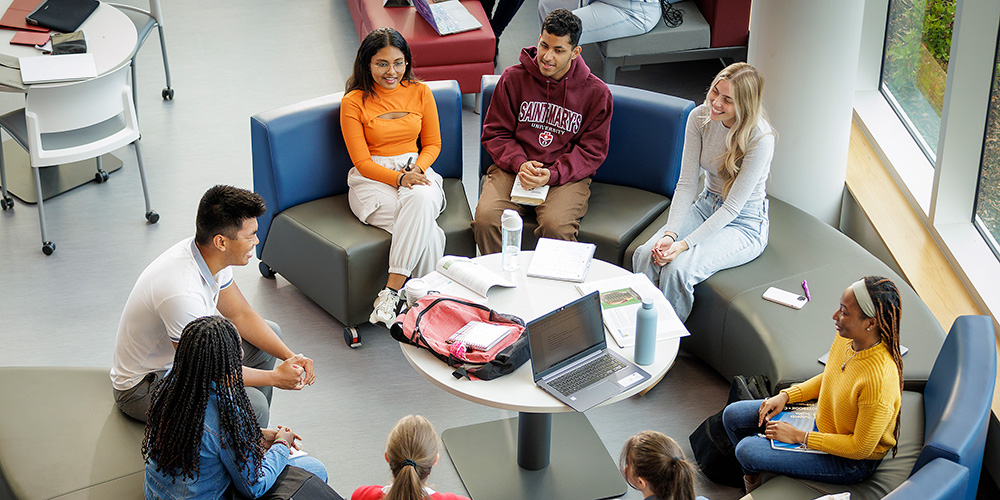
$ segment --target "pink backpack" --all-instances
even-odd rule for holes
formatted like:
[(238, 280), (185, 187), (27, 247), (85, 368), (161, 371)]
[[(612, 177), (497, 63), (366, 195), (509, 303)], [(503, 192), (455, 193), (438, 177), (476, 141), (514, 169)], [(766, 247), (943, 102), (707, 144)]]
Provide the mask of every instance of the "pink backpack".
[[(390, 329), (390, 333), (397, 341), (428, 349), (438, 358), (457, 370), (452, 374), (457, 378), (467, 377), (488, 380), (513, 372), (530, 358), (530, 353), (523, 320), (515, 316), (497, 312), (486, 306), (461, 298), (440, 294), (427, 294), (411, 307), (399, 315)], [(448, 342), (449, 338), (470, 321), (478, 321), (497, 324), (509, 324), (512, 328), (508, 335), (487, 351), (469, 350), (455, 350), (456, 344)]]

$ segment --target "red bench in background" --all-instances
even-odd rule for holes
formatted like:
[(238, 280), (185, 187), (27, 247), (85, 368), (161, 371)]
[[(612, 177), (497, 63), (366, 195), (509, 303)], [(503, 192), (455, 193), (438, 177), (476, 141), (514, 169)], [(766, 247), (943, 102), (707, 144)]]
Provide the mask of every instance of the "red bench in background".
[(373, 29), (386, 26), (393, 27), (402, 34), (410, 46), (415, 75), (426, 81), (439, 80), (457, 80), (462, 93), (479, 93), (481, 76), (494, 73), (493, 59), (496, 46), (496, 41), (488, 19), (478, 0), (461, 1), (472, 15), (484, 26), (480, 29), (441, 37), (412, 7), (383, 7), (383, 0), (347, 0), (360, 42)]

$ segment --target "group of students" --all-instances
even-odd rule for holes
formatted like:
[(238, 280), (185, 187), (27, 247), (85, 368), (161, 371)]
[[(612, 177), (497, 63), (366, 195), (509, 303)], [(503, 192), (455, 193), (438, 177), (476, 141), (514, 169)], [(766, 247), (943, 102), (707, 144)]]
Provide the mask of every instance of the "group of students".
[[(554, 9), (544, 18), (537, 45), (522, 49), (520, 63), (503, 71), (484, 117), (481, 143), (494, 161), (485, 175), (472, 226), (477, 245), (482, 255), (500, 251), (500, 214), (507, 209), (534, 215), (538, 223), (535, 236), (575, 241), (588, 207), (591, 179), (607, 156), (613, 103), (609, 88), (589, 70), (579, 53), (583, 22), (567, 9)], [(393, 28), (380, 28), (369, 33), (361, 43), (343, 100), (340, 120), (347, 148), (354, 166), (348, 176), (350, 207), (359, 220), (392, 233), (386, 285), (375, 299), (369, 321), (390, 326), (396, 315), (401, 289), (409, 277), (429, 273), (443, 253), (446, 235), (435, 221), (446, 205), (441, 178), (431, 167), (442, 147), (434, 99), (428, 87), (413, 76), (410, 51), (405, 39)], [(693, 287), (717, 271), (756, 259), (766, 245), (768, 228), (765, 188), (776, 137), (764, 116), (762, 103), (763, 77), (750, 65), (738, 62), (722, 70), (712, 82), (705, 100), (688, 117), (680, 177), (668, 223), (633, 255), (633, 267), (657, 284), (674, 306), (681, 321), (687, 319), (693, 300)], [(509, 199), (515, 180), (527, 189), (549, 185), (548, 197), (537, 207), (522, 206)], [(706, 173), (706, 188), (698, 195), (698, 177)]]
[[(153, 389), (142, 451), (145, 460), (145, 496), (148, 500), (187, 499), (258, 498), (270, 490), (283, 470), (289, 466), (301, 468), (327, 482), (329, 473), (320, 461), (308, 455), (291, 456), (299, 447), (300, 436), (287, 427), (268, 429), (259, 427), (243, 381), (241, 337), (232, 322), (220, 315), (197, 318), (186, 326), (176, 351), (172, 369)], [(409, 415), (396, 422), (388, 437), (385, 455), (392, 477), (391, 484), (360, 486), (351, 496), (352, 500), (469, 500), (464, 496), (433, 491), (427, 484), (428, 477), (439, 458), (439, 437), (432, 424), (423, 416)], [(694, 470), (675, 441), (659, 432), (645, 431), (629, 439), (623, 448), (620, 461), (622, 472), (628, 483), (643, 493), (645, 498), (684, 500), (694, 500)]]
[[(120, 321), (111, 376), (118, 408), (134, 418), (148, 421), (143, 453), (147, 459), (146, 498), (220, 498), (229, 487), (256, 498), (289, 463), (326, 477), (322, 464), (309, 457), (288, 458), (299, 437), (288, 428), (267, 429), (272, 387), (298, 391), (316, 382), (313, 360), (290, 349), (281, 338), (280, 329), (254, 311), (237, 287), (230, 267), (248, 264), (257, 241), (257, 219), (266, 209), (260, 195), (230, 186), (215, 186), (206, 192), (198, 207), (195, 236), (172, 246), (144, 270), (130, 294)], [(751, 490), (766, 471), (833, 482), (857, 482), (868, 476), (897, 444), (902, 374), (899, 340), (900, 301), (895, 284), (882, 277), (866, 277), (845, 289), (833, 318), (837, 332), (824, 372), (767, 400), (737, 403), (725, 410), (724, 421)], [(505, 208), (534, 213), (539, 225), (535, 236), (574, 240), (588, 205), (590, 179), (606, 156), (613, 103), (609, 91), (580, 58), (581, 19), (566, 9), (556, 9), (545, 16), (537, 45), (521, 50), (520, 63), (503, 72), (483, 122), (482, 143), (496, 163), (488, 169), (472, 226), (481, 253), (499, 252), (499, 215)], [(715, 272), (756, 259), (766, 245), (769, 226), (765, 188), (776, 138), (762, 107), (763, 78), (750, 64), (736, 63), (723, 69), (710, 84), (705, 101), (689, 114), (680, 175), (667, 224), (635, 253), (632, 266), (659, 286), (684, 321), (692, 308), (694, 286)], [(430, 89), (413, 76), (410, 51), (402, 35), (390, 28), (378, 28), (362, 40), (342, 104), (340, 121), (353, 166), (348, 176), (350, 208), (360, 220), (392, 234), (386, 287), (377, 295), (370, 321), (388, 324), (395, 318), (399, 292), (409, 277), (428, 273), (443, 254), (445, 234), (435, 221), (446, 203), (441, 178), (431, 167), (442, 147), (436, 107)], [(656, 432), (643, 432), (627, 441), (621, 460), (623, 475), (648, 498), (693, 499), (693, 469), (673, 440)], [(393, 486), (360, 487), (354, 498), (454, 498), (426, 490), (426, 477), (437, 458), (437, 435), (425, 418), (407, 416), (392, 430), (386, 455), (394, 477)], [(802, 432), (780, 422), (769, 422), (786, 404), (818, 398), (817, 431)], [(550, 185), (547, 200), (535, 208), (518, 205), (508, 199), (515, 178), (526, 187)], [(795, 454), (771, 450), (766, 439), (803, 443), (827, 454)], [(413, 443), (416, 433), (434, 448), (393, 452), (398, 440)], [(698, 194), (698, 177), (705, 174), (705, 188)]]

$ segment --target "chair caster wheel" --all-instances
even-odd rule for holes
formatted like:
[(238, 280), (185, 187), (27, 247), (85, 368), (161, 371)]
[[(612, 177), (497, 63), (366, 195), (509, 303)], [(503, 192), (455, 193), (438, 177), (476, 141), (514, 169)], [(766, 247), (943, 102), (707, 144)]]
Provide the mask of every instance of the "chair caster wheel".
[(356, 327), (344, 327), (344, 338), (347, 345), (351, 348), (357, 348), (362, 345), (360, 340), (358, 331)]
[(12, 210), (14, 206), (13, 200), (10, 196), (6, 197), (0, 198), (0, 207), (4, 211)]
[(153, 224), (157, 223), (160, 217), (158, 213), (154, 210), (151, 210), (145, 214), (145, 218), (149, 223)]
[(42, 248), (43, 253), (48, 256), (54, 253), (56, 246), (53, 242), (49, 241), (47, 241), (43, 243)]
[(267, 279), (274, 279), (276, 272), (263, 262), (259, 262), (259, 270), (262, 276)]
[(172, 100), (174, 96), (174, 90), (168, 87), (163, 89), (161, 94), (163, 99), (166, 100)]
[(106, 171), (101, 170), (96, 172), (94, 176), (95, 178), (96, 183), (100, 184), (101, 183), (108, 181), (109, 177), (109, 175), (107, 171)]

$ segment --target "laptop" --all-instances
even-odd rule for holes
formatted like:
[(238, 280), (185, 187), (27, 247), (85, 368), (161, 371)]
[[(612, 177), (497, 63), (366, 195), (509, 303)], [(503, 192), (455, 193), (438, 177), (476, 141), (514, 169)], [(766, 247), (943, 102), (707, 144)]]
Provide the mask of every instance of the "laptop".
[(463, 6), (459, 0), (413, 0), (414, 7), (420, 14), (441, 36), (474, 30), (482, 27), (481, 23)]
[(533, 375), (537, 385), (548, 393), (579, 412), (585, 411), (649, 379), (650, 375), (630, 361), (608, 348), (603, 324), (599, 292), (595, 291), (528, 323), (526, 330), (528, 334)]

